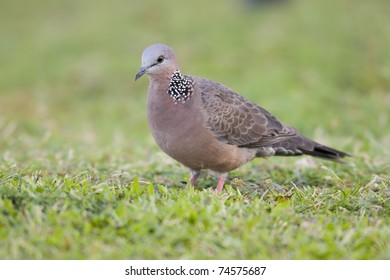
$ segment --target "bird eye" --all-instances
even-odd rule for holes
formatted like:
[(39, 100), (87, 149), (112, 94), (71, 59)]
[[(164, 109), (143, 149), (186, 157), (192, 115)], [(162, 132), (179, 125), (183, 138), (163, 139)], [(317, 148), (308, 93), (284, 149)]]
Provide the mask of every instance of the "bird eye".
[(164, 57), (163, 56), (159, 56), (157, 60), (158, 63), (162, 63), (164, 61)]

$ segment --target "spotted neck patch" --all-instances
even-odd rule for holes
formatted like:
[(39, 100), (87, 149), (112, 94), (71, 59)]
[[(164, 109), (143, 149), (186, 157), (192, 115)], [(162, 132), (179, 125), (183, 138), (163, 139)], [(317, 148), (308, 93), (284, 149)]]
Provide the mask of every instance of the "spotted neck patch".
[(193, 81), (189, 79), (182, 75), (181, 76), (180, 70), (177, 70), (172, 74), (169, 86), (168, 93), (173, 99), (176, 105), (179, 102), (185, 103), (188, 99), (189, 100), (193, 92)]

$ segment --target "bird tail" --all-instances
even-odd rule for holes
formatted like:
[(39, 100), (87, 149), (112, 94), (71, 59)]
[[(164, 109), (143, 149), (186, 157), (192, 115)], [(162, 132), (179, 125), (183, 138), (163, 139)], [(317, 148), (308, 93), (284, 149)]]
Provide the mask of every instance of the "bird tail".
[(328, 160), (340, 162), (344, 162), (341, 159), (345, 157), (352, 156), (347, 153), (338, 150), (318, 143), (314, 141), (299, 135), (299, 136), (286, 140), (274, 144), (275, 154), (277, 156), (298, 156), (303, 154)]

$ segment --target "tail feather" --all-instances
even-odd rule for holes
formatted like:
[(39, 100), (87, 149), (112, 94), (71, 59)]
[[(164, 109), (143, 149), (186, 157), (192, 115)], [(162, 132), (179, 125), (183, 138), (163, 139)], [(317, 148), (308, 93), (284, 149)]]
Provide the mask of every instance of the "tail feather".
[(318, 143), (302, 136), (297, 136), (297, 137), (276, 143), (273, 147), (275, 150), (275, 156), (298, 156), (304, 154), (328, 160), (342, 162), (342, 158), (350, 156), (349, 154), (327, 146)]
[(351, 155), (348, 154), (344, 152), (337, 150), (333, 148), (329, 147), (316, 143), (318, 145), (314, 146), (314, 150), (303, 150), (303, 153), (309, 155), (329, 160), (337, 161), (341, 161), (340, 159)]

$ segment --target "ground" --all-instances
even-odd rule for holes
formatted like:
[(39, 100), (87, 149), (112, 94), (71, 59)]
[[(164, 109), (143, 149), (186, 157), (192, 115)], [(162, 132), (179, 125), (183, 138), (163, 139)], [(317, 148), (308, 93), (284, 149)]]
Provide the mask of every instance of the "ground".
[[(390, 259), (390, 127), (389, 122), (390, 94), (390, 27), (388, 13), (390, 1), (280, 1), (284, 4), (263, 5), (248, 1), (198, 1), (184, 4), (176, 1), (53, 1), (43, 0), (38, 3), (7, 1), (0, 10), (0, 200), (0, 259)], [(185, 183), (189, 178), (187, 170), (166, 156), (157, 148), (147, 128), (146, 115), (147, 78), (133, 82), (140, 65), (141, 50), (153, 43), (167, 43), (176, 50), (182, 73), (205, 77), (221, 82), (270, 111), (281, 120), (295, 127), (307, 137), (352, 154), (345, 164), (302, 158), (286, 158), (258, 159), (230, 173), (224, 192), (219, 195), (212, 193), (217, 177), (206, 172), (199, 180), (197, 188), (190, 188)]]

